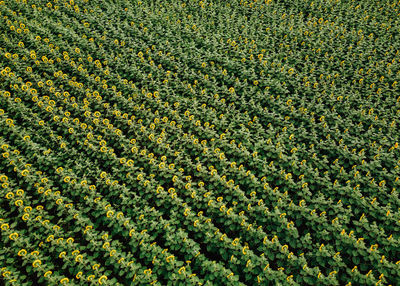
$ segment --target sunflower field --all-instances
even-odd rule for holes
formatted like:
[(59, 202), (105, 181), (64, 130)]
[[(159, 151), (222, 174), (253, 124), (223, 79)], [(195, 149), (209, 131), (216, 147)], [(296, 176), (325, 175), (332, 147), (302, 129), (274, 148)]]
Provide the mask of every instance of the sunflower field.
[(3, 0), (0, 6), (0, 285), (394, 285), (400, 284), (400, 0), (230, 0), (153, 0)]

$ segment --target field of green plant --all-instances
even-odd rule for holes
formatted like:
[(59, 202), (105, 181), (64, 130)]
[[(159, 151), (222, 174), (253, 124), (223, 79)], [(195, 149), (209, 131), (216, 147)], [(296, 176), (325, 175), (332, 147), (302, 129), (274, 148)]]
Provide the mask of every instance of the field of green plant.
[(400, 1), (300, 0), (176, 0), (116, 0), (112, 1), (88, 0), (4, 0), (0, 5), (0, 284), (11, 285), (353, 285), (400, 285)]

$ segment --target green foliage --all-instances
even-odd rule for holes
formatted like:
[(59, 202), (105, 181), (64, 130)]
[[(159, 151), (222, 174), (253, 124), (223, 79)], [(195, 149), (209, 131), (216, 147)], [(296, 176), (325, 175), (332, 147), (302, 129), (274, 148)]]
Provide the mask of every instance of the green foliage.
[(190, 0), (170, 1), (8, 0), (0, 2), (0, 205), (0, 273), (5, 285), (385, 285), (400, 285), (400, 203), (398, 190), (400, 182), (400, 101), (398, 84), (400, 73), (399, 3), (369, 1), (204, 1)]

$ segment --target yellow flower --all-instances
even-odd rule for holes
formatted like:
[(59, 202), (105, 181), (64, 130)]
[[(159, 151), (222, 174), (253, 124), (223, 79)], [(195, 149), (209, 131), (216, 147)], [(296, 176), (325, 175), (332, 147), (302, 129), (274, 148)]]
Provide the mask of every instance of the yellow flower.
[(69, 279), (67, 278), (63, 278), (60, 280), (60, 284), (68, 283), (69, 281)]
[(29, 171), (25, 169), (25, 171), (24, 169), (21, 173), (21, 175), (25, 177), (26, 176), (29, 174)]
[(89, 275), (87, 279), (88, 281), (92, 281), (95, 277), (95, 275)]
[(10, 234), (9, 237), (10, 240), (16, 240), (19, 236), (19, 234), (14, 232), (15, 233)]
[(32, 264), (33, 267), (35, 268), (39, 267), (42, 263), (40, 260), (35, 260)]
[(104, 275), (102, 276), (98, 279), (98, 283), (101, 285), (104, 284), (102, 283), (108, 279), (107, 276)]
[(24, 249), (22, 249), (18, 252), (18, 256), (25, 256), (27, 253), (28, 252)]
[(21, 200), (16, 200), (14, 204), (17, 206), (22, 206), (23, 205), (23, 201)]
[(10, 192), (8, 192), (5, 197), (8, 199), (12, 199), (14, 197), (14, 193)]
[(52, 274), (52, 271), (47, 271), (46, 273), (45, 271), (44, 277), (46, 277)]
[(54, 240), (54, 235), (49, 235), (46, 239), (47, 242), (49, 242), (53, 240)]
[(29, 219), (29, 215), (30, 214), (26, 213), (22, 216), (22, 220), (27, 221)]

